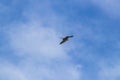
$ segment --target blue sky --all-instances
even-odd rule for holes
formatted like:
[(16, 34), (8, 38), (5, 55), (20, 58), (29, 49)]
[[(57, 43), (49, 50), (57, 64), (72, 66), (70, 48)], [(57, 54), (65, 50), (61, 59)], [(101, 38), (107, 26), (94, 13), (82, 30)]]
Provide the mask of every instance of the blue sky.
[[(0, 80), (120, 80), (120, 35), (119, 37), (120, 31), (120, 5), (120, 1), (116, 0), (0, 0)], [(67, 35), (74, 35), (74, 38), (71, 39), (63, 45), (59, 45), (62, 36), (63, 37)]]

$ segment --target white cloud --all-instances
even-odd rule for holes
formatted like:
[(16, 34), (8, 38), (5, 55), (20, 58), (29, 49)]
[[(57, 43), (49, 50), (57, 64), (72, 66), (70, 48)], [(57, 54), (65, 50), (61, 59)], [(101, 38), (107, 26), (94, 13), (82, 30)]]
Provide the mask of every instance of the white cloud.
[(50, 61), (49, 64), (44, 64), (46, 63), (42, 64), (38, 63), (37, 65), (34, 63), (31, 64), (30, 62), (29, 66), (26, 62), (23, 67), (23, 65), (22, 64), (23, 71), (28, 78), (30, 80), (34, 80), (32, 79), (39, 80), (57, 80), (55, 79), (60, 80), (62, 80), (60, 79), (65, 80), (67, 79), (72, 80), (79, 80), (81, 76), (81, 75), (76, 67), (72, 65), (65, 63), (67, 64), (62, 63), (61, 65), (58, 61), (58, 63), (53, 63), (52, 65)]
[(120, 13), (119, 8), (120, 10), (120, 4), (119, 6), (120, 2), (119, 0), (92, 0), (92, 1), (95, 5), (99, 7), (111, 17), (113, 18), (117, 18), (120, 17)]
[(119, 80), (120, 78), (120, 63), (118, 63), (114, 61), (113, 62), (113, 63), (108, 62), (107, 64), (105, 61), (101, 64), (100, 63), (100, 67), (99, 76), (100, 80)]
[[(31, 22), (30, 23), (24, 24), (13, 25), (16, 27), (11, 27), (9, 31), (9, 28), (6, 36), (7, 36), (9, 40), (10, 46), (14, 52), (14, 55), (21, 57), (21, 60), (16, 64), (18, 64), (17, 68), (19, 68), (19, 71), (22, 72), (21, 75), (25, 76), (26, 79), (31, 80), (68, 80), (79, 80), (81, 77), (81, 68), (78, 68), (77, 65), (74, 64), (70, 62), (71, 60), (70, 56), (67, 53), (61, 45), (59, 45), (59, 43), (61, 39), (58, 38), (60, 34), (53, 29), (54, 28), (46, 27), (42, 26), (37, 23)], [(6, 74), (2, 74), (5, 76), (6, 76)], [(10, 70), (11, 71), (12, 71), (11, 67)], [(13, 80), (15, 80), (14, 77)], [(17, 72), (16, 70), (15, 73)], [(23, 78), (22, 80), (24, 80)]]
[(36, 57), (40, 57), (39, 56), (47, 58), (60, 58), (58, 57), (62, 58), (67, 57), (67, 56), (64, 51), (63, 51), (61, 46), (59, 45), (59, 41), (60, 41), (57, 36), (57, 31), (56, 33), (53, 29), (49, 28), (45, 28), (35, 24), (31, 24), (33, 25), (22, 25), (18, 28), (14, 28), (13, 31), (11, 28), (11, 32), (9, 34), (10, 39), (12, 48), (18, 52), (20, 52), (19, 55), (23, 55), (28, 53), (29, 54)]
[(18, 68), (9, 62), (8, 62), (1, 60), (0, 61), (0, 80), (28, 80), (25, 76), (19, 69), (20, 68)]
[[(14, 56), (14, 55), (20, 57), (18, 61), (17, 66), (13, 65), (15, 64), (14, 62), (10, 62), (6, 63), (8, 65), (5, 65), (1, 64), (0, 68), (2, 69), (4, 73), (1, 73), (0, 76), (8, 76), (9, 79), (7, 80), (16, 80), (16, 77), (20, 79), (21, 80), (81, 80), (81, 74), (82, 76), (81, 67), (78, 67), (78, 65), (72, 63), (71, 60), (71, 56), (66, 52), (69, 50), (64, 49), (63, 45), (59, 45), (60, 40), (61, 42), (60, 35), (63, 33), (60, 33), (56, 30), (58, 23), (61, 24), (60, 20), (61, 21), (65, 19), (63, 17), (63, 19), (59, 16), (57, 16), (51, 7), (51, 3), (48, 1), (49, 2), (44, 2), (44, 1), (40, 3), (36, 1), (34, 2), (31, 1), (29, 6), (24, 9), (26, 11), (23, 11), (23, 16), (28, 20), (25, 24), (25, 22), (20, 22), (22, 23), (17, 22), (7, 26), (5, 29), (6, 31), (5, 35), (7, 38), (9, 42), (9, 44), (13, 52), (14, 53), (8, 53)], [(47, 23), (47, 27), (45, 26)], [(31, 5), (32, 3), (32, 7)], [(6, 68), (6, 72), (5, 70)]]

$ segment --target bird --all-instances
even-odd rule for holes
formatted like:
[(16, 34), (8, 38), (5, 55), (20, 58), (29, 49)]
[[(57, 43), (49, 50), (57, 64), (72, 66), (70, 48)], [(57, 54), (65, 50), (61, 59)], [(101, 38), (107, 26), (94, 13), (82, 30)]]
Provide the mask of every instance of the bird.
[(65, 37), (61, 39), (63, 40), (59, 43), (62, 44), (67, 41), (68, 41), (68, 39), (73, 37), (73, 35), (69, 36), (65, 36)]

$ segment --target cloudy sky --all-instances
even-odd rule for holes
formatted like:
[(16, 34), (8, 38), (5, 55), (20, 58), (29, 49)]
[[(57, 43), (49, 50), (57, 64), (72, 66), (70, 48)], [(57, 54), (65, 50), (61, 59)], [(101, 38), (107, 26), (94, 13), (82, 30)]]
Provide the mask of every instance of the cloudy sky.
[[(120, 80), (120, 0), (0, 0), (0, 80)], [(67, 42), (61, 45), (59, 43), (62, 37), (67, 35), (74, 35), (74, 37)]]

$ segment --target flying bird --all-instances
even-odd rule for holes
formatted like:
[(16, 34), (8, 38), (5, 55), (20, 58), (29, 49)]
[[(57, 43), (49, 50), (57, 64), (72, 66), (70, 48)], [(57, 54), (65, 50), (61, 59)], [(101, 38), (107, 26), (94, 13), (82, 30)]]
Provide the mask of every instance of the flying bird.
[(62, 44), (67, 41), (68, 41), (68, 39), (73, 37), (73, 35), (69, 36), (67, 36), (61, 39), (63, 40), (59, 43)]

